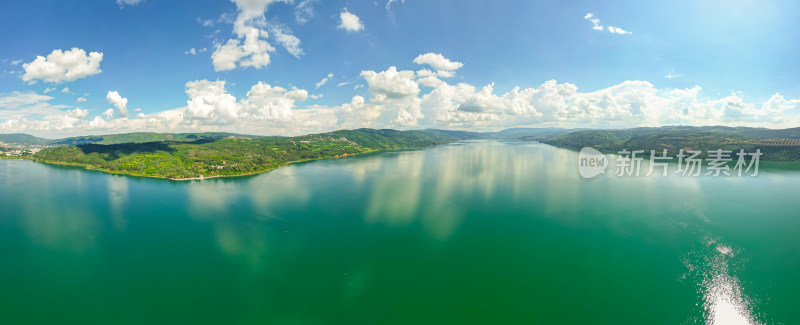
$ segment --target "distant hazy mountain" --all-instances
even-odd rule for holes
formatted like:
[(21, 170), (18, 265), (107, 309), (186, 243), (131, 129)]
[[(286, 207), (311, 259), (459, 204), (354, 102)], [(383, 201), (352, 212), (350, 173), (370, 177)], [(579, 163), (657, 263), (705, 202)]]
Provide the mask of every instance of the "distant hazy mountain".
[[(71, 137), (56, 139), (51, 139), (41, 138), (26, 134), (19, 133), (11, 134), (0, 134), (0, 142), (13, 145), (40, 145), (63, 146), (71, 146), (83, 144), (106, 144), (141, 143), (165, 141), (176, 141), (183, 142), (201, 140), (207, 140), (227, 138), (231, 137), (256, 139), (264, 136), (247, 135), (234, 133), (216, 132), (186, 133), (169, 133), (137, 132), (135, 133), (112, 134), (106, 135), (94, 135)], [(468, 139), (483, 138), (487, 136), (480, 133), (464, 131), (457, 131), (433, 129), (426, 129), (425, 131), (428, 135), (462, 139)], [(384, 129), (389, 133), (396, 130)]]
[(707, 126), (701, 127), (672, 126), (671, 127), (622, 129), (618, 130), (579, 130), (544, 140), (548, 144), (572, 148), (593, 147), (602, 151), (615, 152), (623, 149), (634, 150), (643, 150), (648, 153), (652, 150), (660, 150), (667, 149), (670, 155), (674, 155), (681, 149), (702, 150), (705, 156), (708, 151), (720, 149), (735, 151), (742, 149), (748, 152), (754, 152), (757, 148), (764, 154), (764, 160), (800, 160), (800, 128), (782, 129), (773, 129), (738, 127)]
[[(639, 136), (653, 134), (683, 134), (702, 133), (726, 135), (736, 135), (755, 138), (772, 139), (800, 139), (800, 128), (778, 129), (755, 128), (749, 127), (702, 126), (665, 126), (663, 127), (647, 127), (624, 129), (612, 129), (604, 130), (600, 129), (584, 130), (583, 131), (600, 132), (618, 137), (626, 137)], [(573, 131), (580, 132), (581, 130), (575, 130)]]
[(170, 141), (192, 141), (204, 139), (217, 139), (231, 137), (257, 138), (260, 136), (244, 135), (232, 133), (214, 132), (190, 133), (164, 133), (142, 132), (115, 134), (105, 135), (95, 135), (72, 137), (57, 139), (48, 139), (36, 137), (31, 135), (18, 133), (12, 134), (0, 134), (0, 142), (13, 145), (60, 145), (99, 144), (143, 143), (147, 142)]
[(164, 133), (138, 132), (136, 133), (115, 134), (109, 135), (73, 137), (54, 140), (49, 144), (54, 145), (72, 145), (93, 143), (98, 144), (144, 143), (148, 142), (167, 141), (193, 141), (203, 139), (217, 139), (229, 137), (235, 137), (256, 138), (259, 136), (244, 135), (232, 133), (214, 132), (192, 133)]
[(16, 145), (44, 145), (48, 144), (51, 140), (37, 137), (31, 135), (19, 133), (14, 133), (12, 134), (0, 134), (0, 142), (7, 144)]
[(549, 138), (568, 133), (574, 130), (573, 129), (553, 128), (510, 128), (500, 131), (483, 133), (486, 137), (495, 138), (517, 139), (524, 138), (532, 139), (541, 138)]
[[(711, 134), (763, 139), (800, 139), (800, 128), (780, 129), (773, 129), (742, 127), (704, 126), (700, 127), (682, 126), (668, 126), (664, 127), (649, 127), (625, 129), (605, 130), (550, 128), (511, 128), (495, 132), (477, 132), (430, 129), (423, 130), (432, 135), (438, 134), (462, 139), (495, 138), (537, 140), (545, 140), (557, 137), (559, 143), (565, 145), (576, 145), (584, 141), (591, 142), (595, 145), (611, 144), (633, 137), (660, 134)], [(8, 134), (0, 134), (0, 142), (13, 145), (59, 145), (140, 143), (164, 141), (192, 141), (204, 139), (217, 139), (231, 137), (235, 137), (255, 139), (262, 136), (248, 135), (220, 132), (180, 133), (169, 133), (138, 132), (120, 134), (80, 136), (57, 139), (48, 139), (20, 133)]]

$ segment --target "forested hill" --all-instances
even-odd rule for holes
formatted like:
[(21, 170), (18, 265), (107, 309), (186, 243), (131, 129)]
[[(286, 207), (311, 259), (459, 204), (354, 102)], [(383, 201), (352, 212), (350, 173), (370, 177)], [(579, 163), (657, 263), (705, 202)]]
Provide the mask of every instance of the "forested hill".
[(554, 137), (543, 141), (548, 144), (578, 149), (585, 147), (593, 147), (606, 152), (616, 152), (624, 149), (633, 150), (643, 150), (648, 153), (652, 150), (660, 151), (666, 148), (672, 157), (681, 149), (701, 150), (705, 158), (709, 151), (720, 149), (737, 152), (742, 149), (749, 153), (759, 148), (763, 154), (762, 160), (791, 161), (800, 161), (800, 128), (782, 129), (770, 129), (739, 127), (714, 127), (678, 127), (642, 128), (615, 130), (580, 130)]
[(136, 133), (112, 134), (108, 135), (88, 136), (73, 137), (51, 140), (49, 145), (73, 145), (94, 143), (99, 144), (141, 143), (163, 141), (179, 141), (183, 142), (188, 141), (217, 139), (229, 137), (258, 138), (258, 136), (235, 134), (236, 133), (214, 132), (186, 133), (165, 133), (143, 132), (134, 132)]
[(53, 140), (38, 137), (26, 134), (18, 133), (13, 133), (11, 134), (0, 134), (0, 144), (19, 145), (32, 146), (30, 145), (39, 146), (43, 146), (48, 144)]
[(787, 160), (800, 161), (800, 128), (777, 130), (771, 129), (716, 127), (672, 127), (613, 130), (513, 129), (490, 133), (480, 133), (429, 129), (409, 131), (364, 129), (338, 131), (293, 137), (251, 136), (228, 133), (135, 133), (67, 138), (58, 140), (49, 140), (22, 134), (5, 134), (0, 140), (9, 143), (27, 143), (41, 147), (26, 154), (24, 149), (14, 157), (49, 163), (77, 165), (113, 173), (179, 179), (243, 175), (262, 172), (293, 162), (315, 159), (333, 158), (384, 150), (424, 147), (468, 139), (491, 138), (520, 138), (540, 141), (554, 145), (579, 149), (587, 146), (610, 152), (626, 149), (647, 151), (667, 149), (672, 157), (681, 149), (703, 150), (704, 158), (709, 151), (717, 149), (752, 152), (759, 148), (764, 154), (763, 160)]
[(34, 155), (30, 159), (41, 162), (74, 165), (115, 173), (143, 176), (179, 179), (245, 175), (267, 171), (292, 162), (326, 158), (333, 158), (384, 150), (426, 147), (455, 141), (483, 137), (477, 133), (457, 131), (431, 130), (404, 131), (390, 130), (358, 129), (292, 137), (230, 137), (189, 141), (160, 141), (140, 143), (100, 144), (93, 143), (45, 148)]
[(216, 139), (230, 137), (238, 137), (257, 138), (260, 136), (244, 135), (220, 132), (178, 133), (134, 132), (136, 133), (129, 133), (102, 135), (95, 135), (72, 137), (56, 139), (48, 139), (20, 133), (8, 134), (0, 134), (0, 143), (23, 146), (46, 146), (73, 145), (93, 143), (102, 144), (139, 143), (162, 141), (193, 141), (201, 139)]

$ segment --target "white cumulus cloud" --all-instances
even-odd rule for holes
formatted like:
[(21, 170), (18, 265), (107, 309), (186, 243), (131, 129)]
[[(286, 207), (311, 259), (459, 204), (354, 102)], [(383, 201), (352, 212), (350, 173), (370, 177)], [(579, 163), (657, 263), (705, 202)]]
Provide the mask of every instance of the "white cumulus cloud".
[(110, 104), (114, 105), (117, 109), (119, 113), (119, 117), (126, 118), (128, 117), (128, 113), (127, 106), (128, 99), (121, 97), (117, 91), (109, 91), (106, 98)]
[(230, 39), (224, 44), (217, 44), (212, 59), (215, 71), (221, 71), (232, 70), (236, 68), (237, 64), (242, 67), (250, 67), (259, 68), (266, 67), (270, 62), (270, 57), (269, 52), (276, 50), (266, 40), (269, 34), (265, 31), (254, 27), (243, 27), (239, 36), (244, 39), (243, 43), (240, 39)]
[[(443, 77), (449, 77), (453, 76), (455, 70), (457, 70), (463, 66), (463, 63), (449, 60), (439, 53), (427, 53), (417, 56), (413, 61), (413, 62), (420, 65), (424, 65), (426, 64), (437, 70), (437, 75)], [(418, 73), (431, 75), (429, 70), (422, 70)]]
[[(362, 71), (354, 89), (366, 84), (368, 96), (356, 96), (338, 105), (322, 106), (312, 102), (303, 107), (296, 107), (300, 102), (322, 97), (302, 89), (282, 87), (261, 82), (252, 85), (247, 93), (239, 98), (226, 91), (226, 81), (197, 80), (186, 83), (187, 102), (185, 106), (149, 114), (139, 113), (128, 119), (112, 111), (90, 117), (87, 110), (48, 103), (54, 97), (33, 93), (0, 94), (0, 133), (21, 132), (62, 136), (108, 132), (159, 131), (180, 132), (203, 131), (222, 131), (246, 133), (291, 135), (321, 132), (344, 128), (435, 128), (483, 131), (522, 126), (541, 127), (580, 127), (619, 128), (671, 125), (713, 125), (779, 127), (796, 127), (800, 122), (800, 98), (787, 98), (778, 93), (763, 102), (748, 101), (737, 91), (723, 98), (709, 98), (700, 87), (658, 89), (649, 81), (631, 80), (592, 91), (582, 91), (574, 84), (549, 80), (537, 85), (516, 87), (501, 91), (492, 83), (476, 85), (458, 81), (447, 81), (431, 70), (403, 70), (393, 66), (384, 70)], [(116, 108), (127, 107), (127, 103), (118, 93), (110, 92), (107, 98)]]
[(82, 109), (69, 109), (69, 107), (64, 105), (55, 105), (48, 103), (53, 97), (30, 92), (26, 93), (16, 92), (8, 94), (0, 94), (0, 133), (17, 132), (46, 131), (51, 130), (55, 132), (71, 129), (79, 125), (83, 119), (87, 116), (88, 112)]
[(233, 24), (233, 31), (236, 37), (229, 39), (224, 43), (216, 44), (212, 59), (215, 71), (225, 71), (234, 69), (238, 67), (252, 67), (259, 69), (267, 66), (270, 62), (270, 53), (276, 50), (268, 41), (271, 32), (274, 36), (275, 40), (294, 56), (298, 57), (303, 54), (299, 39), (293, 35), (289, 28), (277, 23), (268, 23), (265, 17), (265, 13), (269, 5), (275, 2), (288, 2), (279, 0), (232, 0), (237, 6), (238, 14)]
[(57, 49), (51, 52), (47, 57), (39, 56), (33, 61), (22, 65), (25, 72), (21, 79), (32, 83), (38, 80), (42, 80), (46, 82), (59, 83), (66, 81), (70, 81), (96, 74), (101, 72), (99, 65), (103, 58), (103, 53), (99, 52), (91, 52), (87, 55), (83, 49), (75, 48), (70, 49), (72, 50), (64, 51)]
[(209, 123), (227, 124), (237, 119), (236, 98), (232, 95), (228, 94), (225, 89), (225, 81), (218, 81), (198, 80), (186, 83), (187, 88), (186, 93), (190, 98), (187, 102), (185, 113), (185, 118), (191, 120), (203, 120)]
[(338, 26), (339, 29), (343, 29), (349, 32), (357, 32), (363, 30), (364, 26), (360, 18), (354, 14), (350, 13), (346, 8), (340, 13), (340, 23)]
[(245, 97), (239, 105), (240, 115), (244, 117), (258, 119), (287, 119), (293, 116), (292, 109), (297, 101), (305, 101), (309, 96), (306, 90), (295, 88), (288, 90), (284, 88), (276, 86), (271, 86), (262, 82), (260, 82), (250, 88)]
[(189, 98), (185, 107), (148, 115), (141, 113), (138, 117), (147, 121), (150, 125), (167, 126), (174, 128), (191, 129), (201, 127), (215, 127), (234, 126), (262, 121), (280, 121), (291, 120), (294, 116), (293, 109), (297, 101), (305, 101), (310, 97), (306, 90), (296, 88), (288, 89), (259, 82), (251, 87), (244, 98), (240, 100), (226, 91), (226, 81), (197, 80), (186, 83), (186, 93)]
[(419, 86), (414, 80), (415, 72), (410, 70), (399, 71), (394, 66), (382, 72), (366, 71), (362, 71), (361, 75), (367, 82), (371, 93), (380, 98), (396, 98), (416, 95), (420, 90)]

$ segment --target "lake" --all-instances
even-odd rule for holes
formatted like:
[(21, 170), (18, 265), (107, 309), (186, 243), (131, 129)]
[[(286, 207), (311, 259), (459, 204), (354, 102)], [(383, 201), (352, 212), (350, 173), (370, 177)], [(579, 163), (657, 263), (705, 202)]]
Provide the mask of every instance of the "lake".
[(593, 324), (798, 323), (800, 294), (800, 171), (762, 168), (757, 177), (618, 177), (608, 173), (587, 181), (577, 174), (577, 152), (536, 143), (492, 141), (470, 141), (418, 150), (397, 151), (295, 164), (255, 176), (183, 182), (112, 175), (94, 171), (22, 161), (0, 160), (0, 323), (152, 324), (157, 323), (268, 324)]

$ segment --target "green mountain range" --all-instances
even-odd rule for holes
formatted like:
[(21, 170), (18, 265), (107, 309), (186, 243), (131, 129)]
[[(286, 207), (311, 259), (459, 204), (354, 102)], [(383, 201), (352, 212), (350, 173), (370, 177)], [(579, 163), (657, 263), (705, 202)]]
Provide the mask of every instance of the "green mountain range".
[(164, 141), (193, 141), (201, 139), (217, 139), (229, 137), (238, 137), (257, 138), (260, 136), (244, 135), (231, 133), (217, 132), (187, 133), (165, 133), (143, 132), (137, 132), (135, 133), (114, 134), (106, 135), (94, 135), (53, 139), (40, 138), (31, 135), (18, 133), (12, 134), (0, 134), (0, 142), (11, 145), (34, 146), (49, 146), (68, 145), (91, 144), (89, 143), (104, 144), (137, 143)]
[(26, 134), (18, 133), (14, 133), (12, 134), (0, 134), (0, 145), (4, 144), (11, 145), (24, 145), (29, 146), (33, 145), (40, 146), (48, 145), (53, 140), (49, 139), (41, 138)]
[[(176, 179), (186, 179), (244, 175), (264, 172), (289, 163), (315, 159), (334, 158), (385, 150), (416, 148), (481, 137), (478, 133), (458, 131), (428, 130), (410, 131), (359, 129), (292, 137), (255, 137), (241, 136), (209, 137), (188, 141), (188, 136), (181, 135), (177, 140), (109, 144), (87, 143), (70, 146), (65, 145), (46, 148), (24, 158), (45, 163), (76, 165), (112, 173)], [(119, 136), (112, 141), (121, 141)]]
[(267, 171), (289, 163), (314, 159), (335, 158), (378, 151), (423, 147), (470, 139), (502, 138), (544, 142), (551, 145), (576, 149), (591, 147), (611, 153), (625, 149), (650, 151), (667, 149), (670, 156), (676, 155), (680, 149), (701, 150), (705, 158), (710, 151), (720, 149), (736, 152), (741, 149), (749, 153), (759, 149), (764, 155), (762, 160), (789, 161), (800, 161), (800, 128), (774, 129), (711, 126), (705, 127), (668, 127), (622, 129), (616, 130), (575, 130), (556, 128), (518, 128), (483, 133), (429, 129), (408, 131), (367, 129), (345, 130), (296, 137), (258, 136), (216, 132), (196, 133), (134, 133), (49, 139), (40, 138), (25, 134), (0, 134), (0, 156), (4, 156), (3, 146), (47, 147), (37, 151), (18, 151), (8, 156), (47, 163), (73, 165), (115, 173), (139, 176), (185, 179), (245, 175)]
[(666, 148), (670, 156), (676, 155), (680, 149), (703, 151), (702, 157), (707, 157), (708, 152), (719, 149), (735, 151), (744, 150), (748, 153), (755, 152), (757, 148), (765, 155), (760, 159), (779, 161), (800, 161), (800, 128), (778, 129), (708, 126), (710, 127), (678, 127), (640, 128), (616, 130), (580, 130), (542, 140), (545, 143), (557, 146), (579, 149), (583, 147), (592, 147), (605, 152), (617, 152), (624, 149), (631, 150), (644, 150), (648, 155), (652, 149), (659, 153)]

